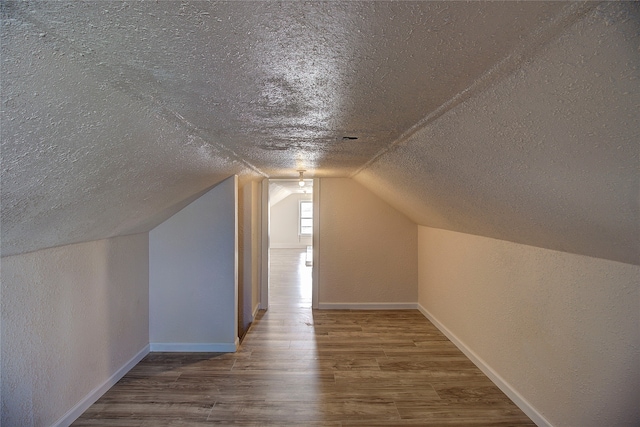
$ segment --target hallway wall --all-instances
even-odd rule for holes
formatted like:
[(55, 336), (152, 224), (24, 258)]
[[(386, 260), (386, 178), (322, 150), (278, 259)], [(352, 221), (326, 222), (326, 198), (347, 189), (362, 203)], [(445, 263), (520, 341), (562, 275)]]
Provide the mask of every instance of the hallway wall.
[(237, 265), (238, 252), (237, 231), (237, 176), (231, 176), (208, 192), (154, 229), (149, 234), (149, 337), (152, 351), (235, 351), (237, 340)]
[(541, 425), (566, 426), (637, 426), (640, 416), (640, 267), (607, 260), (560, 252), (493, 239), (419, 226), (419, 302), (422, 308), (470, 352), (495, 374), (493, 378), (509, 385), (516, 394), (508, 393), (513, 400), (523, 399), (539, 413), (526, 413)]
[(51, 426), (71, 411), (74, 415), (61, 424), (68, 424), (123, 375), (136, 362), (148, 352), (149, 333), (148, 314), (148, 233), (138, 234), (58, 247), (2, 258), (2, 349), (2, 391), (2, 416), (0, 422), (2, 426), (40, 427)]
[(324, 178), (320, 180), (319, 215), (319, 263), (318, 267), (319, 283), (319, 308), (363, 307), (377, 304), (381, 307), (405, 306), (409, 303), (413, 308), (417, 299), (417, 227), (411, 220), (354, 180), (346, 178)]
[(255, 181), (246, 182), (239, 190), (238, 224), (238, 336), (242, 337), (253, 320), (253, 314), (257, 309), (259, 302), (259, 283), (261, 248), (260, 240), (261, 230), (260, 182)]

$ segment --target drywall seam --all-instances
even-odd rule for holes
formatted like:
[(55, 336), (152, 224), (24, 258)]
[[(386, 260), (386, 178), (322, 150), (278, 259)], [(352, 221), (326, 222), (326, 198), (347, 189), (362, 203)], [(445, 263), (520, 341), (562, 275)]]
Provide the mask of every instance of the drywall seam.
[(12, 257), (15, 256), (32, 254), (44, 250), (62, 248), (75, 245), (97, 241), (103, 240), (107, 240), (121, 237), (125, 237), (134, 236), (138, 234), (142, 234), (149, 233), (146, 231), (135, 231), (122, 234), (113, 235), (102, 238), (92, 240), (71, 242), (50, 246), (29, 250), (24, 252), (16, 253), (11, 253), (3, 254), (0, 258)]
[(599, 2), (590, 3), (586, 2), (583, 3), (574, 3), (565, 8), (550, 22), (532, 34), (516, 49), (488, 70), (472, 83), (415, 124), (386, 146), (379, 151), (368, 161), (348, 177), (352, 178), (375, 163), (382, 156), (394, 147), (404, 142), (417, 132), (426, 127), (450, 110), (470, 98), (480, 93), (509, 76), (550, 42), (556, 38), (567, 28), (597, 6)]
[(319, 303), (318, 309), (339, 310), (414, 310), (418, 308), (418, 303), (414, 302), (407, 302), (403, 303)]
[(120, 368), (110, 377), (104, 382), (89, 393), (64, 415), (59, 420), (52, 424), (52, 427), (65, 427), (70, 425), (78, 418), (105, 393), (121, 379), (128, 372), (144, 358), (150, 351), (150, 346), (148, 344)]
[(428, 311), (428, 310), (418, 303), (417, 306), (418, 310), (455, 345), (501, 390), (539, 427), (552, 427), (552, 424), (537, 411), (532, 405), (481, 358), (453, 333)]
[(234, 344), (228, 343), (150, 343), (150, 352), (208, 352), (233, 353), (237, 351), (239, 344), (239, 339), (236, 337)]

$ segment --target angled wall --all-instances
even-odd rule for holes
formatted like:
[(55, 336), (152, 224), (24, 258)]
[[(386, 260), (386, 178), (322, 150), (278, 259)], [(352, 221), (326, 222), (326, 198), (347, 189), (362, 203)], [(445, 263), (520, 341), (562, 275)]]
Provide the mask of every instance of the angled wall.
[(453, 339), (540, 426), (636, 426), (640, 420), (640, 273), (640, 267), (626, 264), (421, 226), (419, 230), (419, 303), (431, 319)]
[(632, 2), (602, 2), (527, 58), (506, 58), (515, 68), (496, 66), (482, 84), (469, 88), (473, 96), (461, 92), (462, 101), (452, 103), (425, 120), (353, 178), (421, 225), (419, 243), (419, 302), (425, 311), (511, 394), (540, 425), (568, 426), (637, 425), (640, 418), (636, 403), (640, 400), (640, 288), (640, 205), (639, 82), (640, 5)]
[(417, 299), (417, 226), (408, 218), (354, 180), (345, 178), (320, 178), (320, 186), (313, 191), (319, 191), (319, 219), (318, 278), (318, 300), (320, 308), (376, 308), (403, 308), (414, 307)]
[(198, 199), (149, 232), (149, 335), (151, 351), (235, 351), (237, 340), (237, 261), (238, 257), (237, 224), (237, 176), (232, 176), (217, 185)]
[(518, 70), (492, 73), (493, 85), (431, 120), (426, 120), (423, 127), (390, 149), (354, 178), (421, 225), (478, 235), (561, 251), (640, 265), (640, 145), (638, 141), (640, 93), (640, 60), (639, 45), (640, 7), (637, 2), (604, 2), (539, 50), (529, 61), (523, 61)]
[(2, 391), (2, 415), (0, 424), (4, 426), (44, 427), (54, 425), (68, 425), (148, 352), (148, 234), (134, 235), (70, 245), (2, 258)]
[[(138, 42), (146, 52), (150, 46), (136, 37), (124, 49), (115, 25), (106, 25), (107, 32), (99, 38), (101, 46), (107, 49), (103, 54), (88, 55), (79, 52), (76, 43), (91, 51), (88, 35), (96, 35), (97, 26), (87, 32), (71, 28), (93, 20), (90, 15), (105, 11), (96, 2), (65, 16), (64, 10), (71, 11), (63, 1), (49, 6), (3, 1), (0, 5), (2, 20), (0, 43), (3, 60), (0, 64), (2, 79), (2, 157), (2, 255), (13, 255), (50, 247), (148, 231), (179, 210), (184, 200), (234, 174), (246, 174), (251, 172), (234, 153), (219, 144), (217, 137), (210, 137), (187, 123), (164, 102), (152, 94), (156, 91), (142, 82), (133, 83), (133, 75), (140, 76), (134, 67), (118, 65), (111, 54), (138, 49)], [(166, 52), (168, 39), (154, 37)], [(41, 13), (48, 18), (42, 20), (34, 16)], [(53, 8), (62, 13), (54, 17)], [(131, 17), (130, 13), (122, 11), (123, 16)], [(180, 68), (187, 69), (181, 61)]]

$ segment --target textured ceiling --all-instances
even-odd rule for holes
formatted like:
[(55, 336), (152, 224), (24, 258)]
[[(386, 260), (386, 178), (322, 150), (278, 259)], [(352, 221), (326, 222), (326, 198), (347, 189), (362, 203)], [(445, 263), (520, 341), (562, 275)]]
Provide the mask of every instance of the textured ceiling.
[[(244, 179), (263, 177), (297, 177), (296, 169), (304, 168), (308, 177), (356, 177), (366, 185), (375, 179), (394, 182), (381, 172), (368, 180), (394, 148), (472, 95), (480, 93), (526, 63), (537, 51), (595, 6), (562, 2), (177, 2), (56, 1), (52, 2), (2, 2), (2, 254), (9, 255), (58, 245), (148, 230), (206, 189), (234, 172)], [(434, 216), (412, 214), (422, 225), (439, 225)], [(448, 198), (429, 209), (447, 208), (456, 201)], [(503, 234), (510, 240), (528, 242), (507, 229)], [(405, 196), (417, 203), (422, 193), (410, 190)], [(406, 176), (393, 185), (406, 187)], [(399, 158), (395, 168), (404, 169), (404, 160)], [(408, 212), (407, 201), (395, 204)], [(479, 228), (475, 233), (495, 236)]]
[(481, 91), (394, 144), (373, 160), (355, 178), (419, 224), (640, 265), (640, 3), (605, 3), (592, 10), (552, 40), (539, 48), (533, 58), (520, 64), (517, 70), (501, 78), (498, 83)]

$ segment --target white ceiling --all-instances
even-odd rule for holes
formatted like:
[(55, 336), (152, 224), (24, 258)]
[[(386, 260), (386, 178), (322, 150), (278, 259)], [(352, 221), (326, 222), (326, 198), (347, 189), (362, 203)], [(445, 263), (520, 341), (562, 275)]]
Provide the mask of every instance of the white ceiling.
[[(453, 129), (418, 140), (416, 134), (441, 122), (443, 115), (480, 95), (527, 65), (577, 22), (605, 20), (616, 23), (637, 17), (637, 7), (630, 4), (607, 9), (593, 3), (543, 2), (234, 2), (115, 2), (2, 2), (2, 254), (9, 255), (64, 244), (148, 230), (205, 190), (233, 173), (244, 179), (297, 177), (296, 169), (307, 169), (306, 177), (353, 177), (421, 223), (558, 249), (623, 260), (613, 248), (591, 253), (572, 243), (538, 242), (533, 237), (549, 218), (548, 210), (536, 215), (523, 234), (515, 224), (500, 230), (480, 214), (471, 226), (462, 218), (459, 185), (454, 159), (452, 173), (421, 171), (433, 158), (433, 142), (446, 141)], [(410, 174), (436, 186), (439, 197), (431, 204), (423, 198), (426, 186), (403, 190), (410, 178), (402, 173), (414, 158), (421, 162)], [(471, 212), (494, 212), (501, 199), (491, 191)], [(515, 160), (493, 147), (494, 167)], [(403, 146), (415, 151), (408, 159), (389, 160)], [(453, 209), (458, 218), (448, 222), (438, 221), (438, 216)], [(466, 159), (472, 154), (450, 147), (450, 156)], [(571, 216), (550, 222), (552, 230), (572, 220)], [(547, 147), (549, 155), (565, 150), (556, 145)], [(395, 187), (402, 199), (383, 189)], [(634, 149), (625, 141), (625, 153)], [(385, 167), (397, 169), (387, 175)]]
[(293, 194), (308, 194), (311, 196), (313, 193), (313, 180), (304, 180), (305, 186), (299, 186), (299, 180), (276, 179), (269, 181), (269, 203), (270, 207), (273, 206)]

